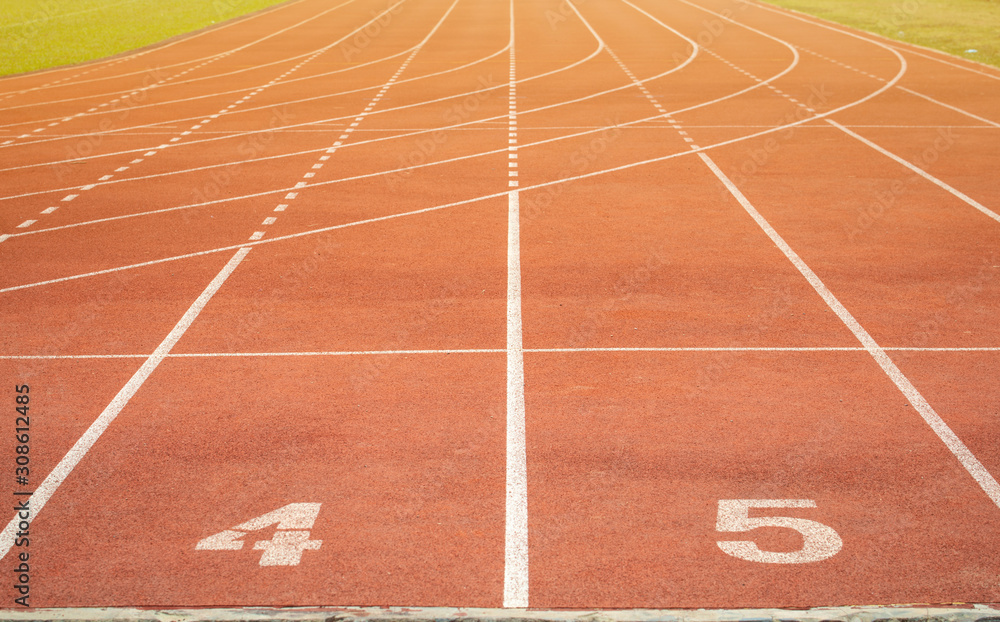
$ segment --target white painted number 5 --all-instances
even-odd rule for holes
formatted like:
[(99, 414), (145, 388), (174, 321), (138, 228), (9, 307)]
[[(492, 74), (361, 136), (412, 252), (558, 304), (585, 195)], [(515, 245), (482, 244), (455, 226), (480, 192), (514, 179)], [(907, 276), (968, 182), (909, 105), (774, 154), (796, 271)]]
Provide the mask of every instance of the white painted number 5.
[(721, 532), (746, 532), (761, 527), (784, 527), (797, 531), (805, 538), (802, 550), (791, 552), (776, 552), (762, 551), (754, 541), (717, 541), (719, 548), (731, 556), (748, 561), (764, 563), (805, 563), (821, 561), (830, 558), (841, 550), (843, 543), (836, 531), (828, 526), (808, 519), (774, 516), (749, 518), (749, 508), (816, 508), (815, 500), (719, 500), (717, 530)]

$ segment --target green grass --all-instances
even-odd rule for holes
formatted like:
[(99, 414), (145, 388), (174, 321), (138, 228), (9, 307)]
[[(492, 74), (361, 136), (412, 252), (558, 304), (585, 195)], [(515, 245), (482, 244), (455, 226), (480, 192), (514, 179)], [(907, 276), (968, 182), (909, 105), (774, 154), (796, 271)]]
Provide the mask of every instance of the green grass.
[(139, 48), (222, 21), (280, 3), (286, 0), (0, 0), (0, 76), (92, 60)]
[(897, 40), (937, 49), (954, 55), (994, 66), (1000, 67), (1000, 0), (764, 0), (768, 3), (796, 10)]

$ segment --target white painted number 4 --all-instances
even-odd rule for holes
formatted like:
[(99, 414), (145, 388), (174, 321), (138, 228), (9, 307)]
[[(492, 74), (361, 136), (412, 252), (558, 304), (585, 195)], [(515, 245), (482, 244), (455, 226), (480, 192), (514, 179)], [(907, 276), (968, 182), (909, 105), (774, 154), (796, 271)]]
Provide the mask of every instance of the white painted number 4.
[(271, 540), (257, 541), (252, 549), (265, 551), (260, 560), (260, 566), (294, 566), (300, 563), (303, 551), (308, 550), (319, 550), (322, 540), (309, 540), (309, 533), (320, 510), (321, 503), (293, 503), (203, 539), (196, 546), (196, 550), (242, 550), (244, 543), (242, 539), (249, 532), (261, 530), (277, 523), (277, 530)]
[(805, 541), (801, 550), (790, 552), (772, 552), (760, 550), (754, 541), (717, 541), (719, 548), (731, 556), (748, 561), (764, 563), (782, 563), (786, 564), (816, 562), (830, 558), (841, 550), (843, 543), (836, 531), (828, 526), (808, 519), (774, 516), (749, 518), (749, 508), (816, 508), (815, 500), (719, 500), (717, 530), (721, 532), (746, 532), (761, 527), (778, 527), (789, 528), (799, 532)]

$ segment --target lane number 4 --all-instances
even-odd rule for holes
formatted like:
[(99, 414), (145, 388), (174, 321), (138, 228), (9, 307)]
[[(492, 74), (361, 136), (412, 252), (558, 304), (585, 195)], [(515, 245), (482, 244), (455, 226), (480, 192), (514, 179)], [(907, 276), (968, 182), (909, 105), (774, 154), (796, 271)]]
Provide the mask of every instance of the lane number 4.
[(719, 500), (718, 507), (717, 531), (725, 533), (747, 532), (762, 527), (777, 527), (793, 529), (803, 536), (803, 546), (800, 550), (791, 552), (773, 552), (761, 550), (755, 542), (749, 540), (727, 541), (717, 541), (719, 548), (727, 554), (740, 559), (753, 562), (791, 564), (817, 562), (830, 558), (841, 550), (843, 543), (836, 531), (827, 525), (809, 519), (775, 516), (751, 518), (748, 511), (752, 508), (779, 509), (796, 508), (816, 508), (815, 500), (756, 500), (738, 499), (734, 500)]
[(242, 550), (244, 543), (242, 539), (247, 533), (263, 529), (277, 524), (277, 530), (271, 540), (257, 541), (252, 549), (265, 551), (260, 560), (260, 566), (290, 566), (299, 565), (304, 550), (319, 550), (322, 540), (310, 540), (309, 535), (320, 509), (321, 503), (293, 503), (203, 539), (195, 546), (196, 550)]

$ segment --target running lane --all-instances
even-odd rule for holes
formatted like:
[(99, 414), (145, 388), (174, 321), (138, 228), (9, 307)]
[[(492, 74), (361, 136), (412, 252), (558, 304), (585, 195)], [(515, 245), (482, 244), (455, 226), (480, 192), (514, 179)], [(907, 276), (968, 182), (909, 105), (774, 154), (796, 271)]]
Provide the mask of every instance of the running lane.
[[(358, 605), (598, 608), (804, 607), (851, 604), (995, 602), (1000, 516), (996, 370), (1000, 305), (995, 132), (996, 73), (758, 4), (725, 0), (496, 2), (485, 0), (300, 0), (175, 42), (92, 65), (0, 80), (0, 297), (0, 368), (13, 434), (0, 435), (17, 499), (29, 498), (32, 606), (145, 606)], [(19, 517), (0, 534), (4, 565), (15, 561)]]

